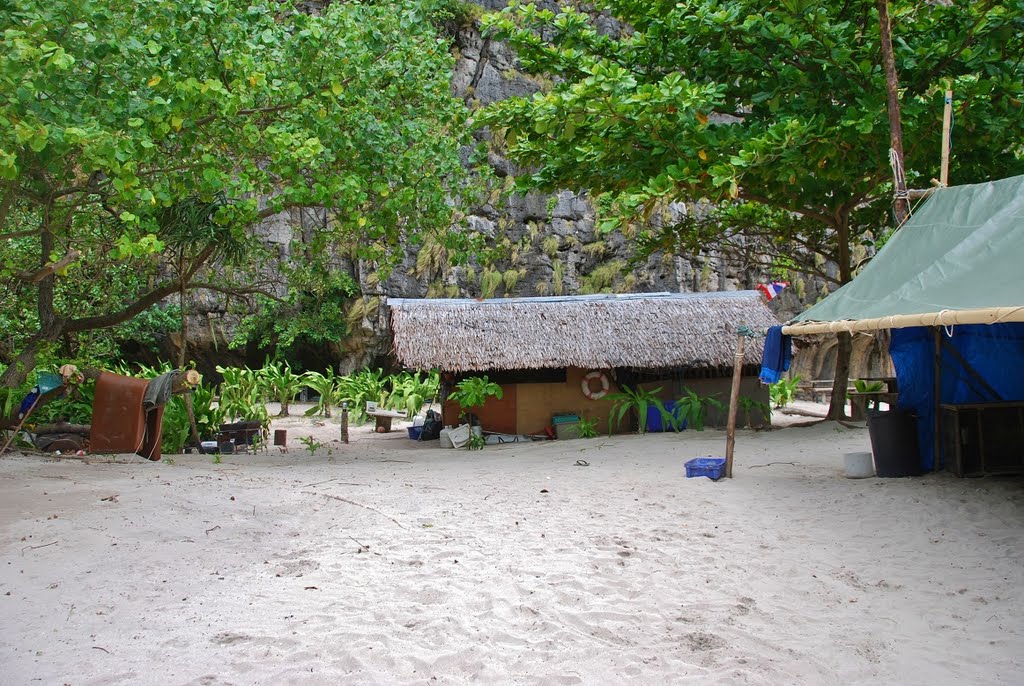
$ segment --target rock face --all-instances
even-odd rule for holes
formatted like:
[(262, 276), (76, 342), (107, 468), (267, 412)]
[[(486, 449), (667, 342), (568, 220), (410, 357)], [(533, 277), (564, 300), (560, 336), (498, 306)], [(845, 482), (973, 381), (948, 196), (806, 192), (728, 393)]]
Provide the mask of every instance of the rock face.
[[(353, 305), (350, 337), (333, 345), (297, 350), (298, 363), (313, 369), (334, 365), (344, 372), (368, 366), (388, 366), (390, 345), (386, 308), (380, 306), (384, 297), (492, 297), (585, 294), (603, 292), (685, 292), (748, 289), (770, 278), (761, 268), (731, 266), (719, 255), (710, 251), (692, 260), (681, 255), (659, 253), (638, 264), (631, 264), (634, 254), (632, 242), (620, 233), (603, 234), (595, 230), (595, 209), (586, 194), (568, 189), (553, 195), (531, 193), (474, 208), (464, 219), (465, 225), (488, 238), (500, 256), (489, 264), (451, 265), (442, 246), (425, 243), (418, 252), (409, 252), (385, 281), (379, 281), (372, 265), (341, 259), (337, 268), (346, 270), (360, 286), (363, 297)], [(452, 93), (474, 108), (510, 97), (529, 95), (544, 87), (544, 83), (518, 71), (516, 58), (507, 45), (483, 37), (475, 24), (454, 27), (453, 50), (458, 58), (451, 79)], [(228, 351), (226, 343), (238, 321), (221, 297), (204, 297), (194, 303), (190, 331), (190, 357), (209, 369), (216, 364), (261, 364), (265, 353), (253, 347), (243, 351)], [(294, 211), (269, 218), (258, 229), (280, 260), (289, 259), (293, 241), (301, 238), (304, 222), (317, 220), (317, 211)], [(820, 286), (809, 282), (788, 290), (773, 303), (783, 321), (820, 296)], [(499, 180), (515, 174), (514, 166), (497, 152), (497, 146), (489, 145), (488, 163)], [(505, 7), (505, 0), (482, 0), (476, 4), (490, 10)], [(679, 204), (670, 213), (699, 212), (699, 207)], [(609, 18), (596, 18), (609, 33), (617, 29)], [(477, 132), (478, 141), (491, 143), (488, 132)], [(817, 369), (804, 371), (816, 378), (825, 372)], [(165, 355), (177, 347), (178, 340), (171, 340)]]

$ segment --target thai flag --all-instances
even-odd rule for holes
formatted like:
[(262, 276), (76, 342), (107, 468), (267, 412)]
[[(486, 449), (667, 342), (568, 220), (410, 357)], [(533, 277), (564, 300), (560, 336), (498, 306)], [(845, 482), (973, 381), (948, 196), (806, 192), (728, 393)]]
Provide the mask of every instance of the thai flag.
[(769, 284), (760, 284), (756, 286), (756, 289), (762, 292), (769, 302), (779, 295), (784, 288), (788, 286), (788, 282), (773, 282)]

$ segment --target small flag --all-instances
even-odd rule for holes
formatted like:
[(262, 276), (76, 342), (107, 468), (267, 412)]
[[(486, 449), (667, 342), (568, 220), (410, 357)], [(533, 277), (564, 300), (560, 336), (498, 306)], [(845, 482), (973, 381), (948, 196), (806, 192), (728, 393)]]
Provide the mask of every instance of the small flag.
[(757, 285), (756, 289), (762, 292), (769, 302), (779, 295), (784, 288), (788, 286), (788, 282), (773, 282), (769, 284), (761, 284)]

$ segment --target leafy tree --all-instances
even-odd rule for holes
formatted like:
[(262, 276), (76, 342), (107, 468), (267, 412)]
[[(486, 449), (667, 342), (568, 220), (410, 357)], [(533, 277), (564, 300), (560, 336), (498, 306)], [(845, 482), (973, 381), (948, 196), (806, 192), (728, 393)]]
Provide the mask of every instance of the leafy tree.
[(451, 226), (452, 198), (464, 176), (457, 151), (465, 124), (463, 106), (451, 97), (447, 78), (453, 58), (429, 21), (436, 4), (430, 0), (331, 3), (317, 14), (302, 14), (292, 2), (208, 0), (11, 0), (0, 6), (0, 303), (6, 317), (20, 323), (2, 352), (12, 363), (0, 379), (0, 385), (15, 386), (35, 364), (37, 355), (69, 337), (123, 323), (182, 289), (203, 288), (231, 292), (257, 291), (249, 268), (257, 266), (259, 242), (252, 229), (256, 222), (294, 206), (316, 206), (328, 209), (330, 219), (314, 229), (318, 251), (298, 258), (328, 263), (341, 251), (386, 265), (401, 243), (416, 243)]
[[(707, 200), (711, 210), (689, 213), (678, 221), (660, 221), (661, 231), (640, 231), (641, 247), (694, 253), (713, 246), (751, 265), (775, 258), (838, 285), (850, 281), (864, 250), (888, 223), (892, 194), (885, 78), (881, 64), (878, 16), (874, 0), (828, 3), (788, 0), (767, 4), (750, 0), (657, 1), (601, 0), (587, 5), (589, 12), (606, 12), (622, 22), (618, 35), (600, 29), (589, 14), (567, 6), (557, 13), (519, 4), (485, 20), (494, 34), (511, 42), (526, 69), (553, 75), (557, 83), (547, 92), (497, 103), (478, 116), (478, 123), (502, 129), (511, 159), (530, 171), (519, 179), (522, 188), (583, 187), (596, 195), (605, 231), (659, 215), (674, 201)], [(943, 93), (948, 84), (956, 93), (956, 127), (952, 179), (965, 183), (1024, 172), (1024, 63), (1024, 1), (967, 3), (893, 2), (890, 9), (899, 79), (908, 183), (920, 188), (938, 171)], [(850, 345), (846, 334), (841, 335), (832, 417), (841, 416)]]

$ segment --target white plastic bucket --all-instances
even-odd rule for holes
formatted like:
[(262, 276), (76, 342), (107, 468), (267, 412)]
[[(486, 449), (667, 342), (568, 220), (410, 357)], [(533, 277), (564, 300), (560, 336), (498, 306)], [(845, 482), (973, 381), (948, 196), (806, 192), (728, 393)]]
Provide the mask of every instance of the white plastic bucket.
[(844, 464), (845, 474), (847, 478), (867, 478), (875, 475), (874, 465), (871, 452), (853, 452), (844, 454)]

